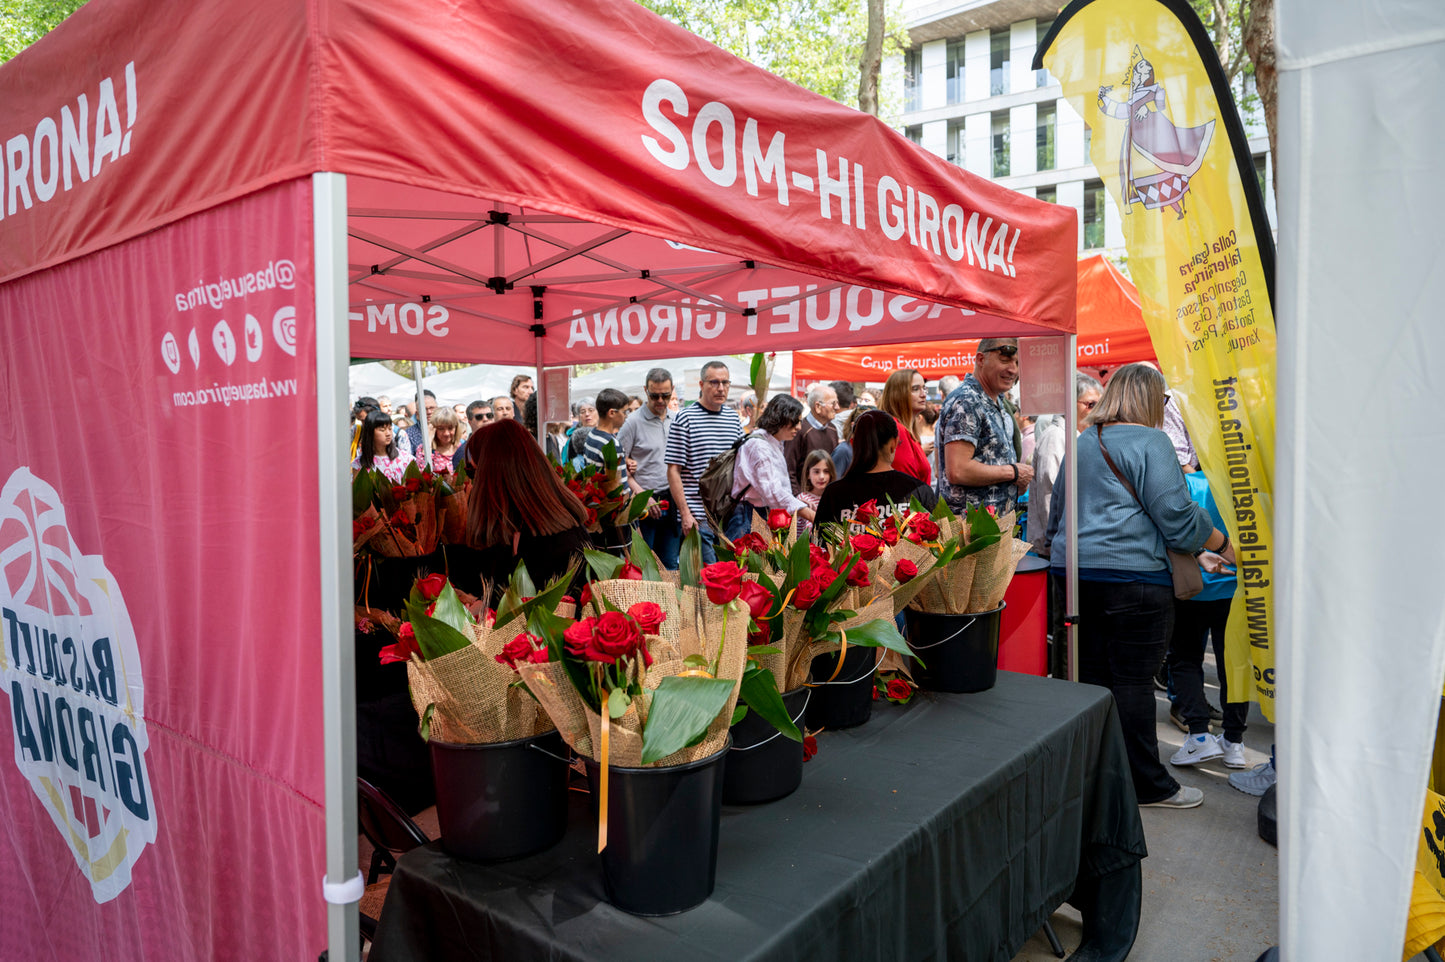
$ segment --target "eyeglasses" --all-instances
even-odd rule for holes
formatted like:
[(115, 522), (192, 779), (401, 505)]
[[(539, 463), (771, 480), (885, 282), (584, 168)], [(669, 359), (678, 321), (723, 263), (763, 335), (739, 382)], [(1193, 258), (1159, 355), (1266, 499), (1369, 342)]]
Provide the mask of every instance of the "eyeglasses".
[(732, 381), (725, 379), (723, 380), (712, 379), (702, 382), (707, 386), (715, 388), (725, 388), (730, 387)]
[(1084, 402), (1080, 402), (1084, 406), (1086, 410), (1092, 410), (1099, 403), (1097, 399), (1092, 401)]
[(647, 396), (650, 400), (657, 401), (669, 400), (672, 396), (672, 392), (651, 392), (647, 392)]

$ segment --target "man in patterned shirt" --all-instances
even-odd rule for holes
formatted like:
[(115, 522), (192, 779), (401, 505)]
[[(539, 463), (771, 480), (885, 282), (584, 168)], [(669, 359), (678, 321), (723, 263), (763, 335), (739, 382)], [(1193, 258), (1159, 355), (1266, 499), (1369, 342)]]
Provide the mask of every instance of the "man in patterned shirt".
[[(682, 533), (684, 537), (695, 527), (700, 529), (704, 563), (714, 563), (717, 559), (714, 547), (717, 539), (706, 517), (699, 489), (699, 480), (713, 458), (729, 449), (743, 434), (741, 421), (737, 410), (726, 406), (731, 384), (729, 370), (725, 362), (714, 360), (707, 363), (701, 371), (699, 401), (682, 409), (676, 416), (667, 437), (665, 453), (668, 480), (673, 502), (679, 506)], [(729, 539), (739, 537), (746, 529), (735, 519), (718, 519)], [(744, 523), (751, 524), (741, 507), (734, 517)]]
[(1034, 475), (1031, 465), (1020, 462), (1013, 443), (1014, 423), (998, 399), (1018, 380), (1017, 338), (988, 338), (981, 340), (974, 369), (945, 400), (936, 429), (935, 466), (938, 493), (956, 513), (962, 513), (968, 504), (994, 508), (1001, 515), (1012, 508), (1019, 492), (1025, 489)]

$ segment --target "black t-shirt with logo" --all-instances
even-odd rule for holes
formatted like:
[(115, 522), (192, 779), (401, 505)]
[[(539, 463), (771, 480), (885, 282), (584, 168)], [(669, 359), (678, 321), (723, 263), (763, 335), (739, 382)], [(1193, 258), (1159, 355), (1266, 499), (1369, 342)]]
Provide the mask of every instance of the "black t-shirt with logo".
[(856, 508), (870, 500), (876, 501), (880, 518), (886, 518), (897, 511), (905, 513), (912, 498), (916, 498), (929, 511), (937, 504), (937, 492), (914, 476), (894, 470), (873, 473), (855, 472), (828, 485), (824, 490), (816, 511), (816, 523), (851, 521)]

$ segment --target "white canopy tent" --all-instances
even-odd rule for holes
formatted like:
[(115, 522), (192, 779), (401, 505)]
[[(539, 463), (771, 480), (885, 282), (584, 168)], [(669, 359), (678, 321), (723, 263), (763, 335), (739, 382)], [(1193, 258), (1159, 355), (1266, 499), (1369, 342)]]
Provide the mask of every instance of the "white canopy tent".
[(1445, 558), (1437, 492), (1442, 466), (1438, 364), (1445, 351), (1437, 298), (1445, 283), (1445, 256), (1435, 236), (1445, 215), (1439, 182), (1445, 170), (1445, 143), (1437, 100), (1445, 86), (1445, 4), (1432, 0), (1385, 0), (1373, 4), (1323, 8), (1310, 0), (1280, 0), (1278, 9), (1279, 127), (1279, 336), (1277, 534), (1279, 804), (1281, 871), (1281, 944), (1285, 960), (1382, 960), (1400, 957), (1445, 664), (1445, 611), (1439, 584)]

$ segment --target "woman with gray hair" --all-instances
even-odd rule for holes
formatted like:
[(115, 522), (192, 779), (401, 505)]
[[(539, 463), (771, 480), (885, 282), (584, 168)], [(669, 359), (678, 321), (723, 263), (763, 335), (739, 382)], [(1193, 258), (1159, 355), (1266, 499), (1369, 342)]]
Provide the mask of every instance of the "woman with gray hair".
[[(1027, 536), (1033, 547), (1034, 553), (1043, 558), (1049, 558), (1049, 544), (1046, 532), (1055, 482), (1066, 449), (1065, 418), (1061, 415), (1054, 415), (1046, 422), (1041, 418), (1034, 428), (1035, 444), (1032, 463), (1035, 474), (1028, 487), (1028, 507)], [(1075, 377), (1078, 430), (1082, 431), (1088, 416), (1098, 402), (1103, 390), (1102, 386), (1095, 378), (1077, 371)]]
[[(1180, 786), (1159, 759), (1153, 678), (1164, 658), (1174, 619), (1174, 590), (1167, 548), (1191, 554), (1205, 570), (1218, 571), (1235, 562), (1228, 535), (1214, 527), (1208, 513), (1192, 500), (1169, 438), (1161, 429), (1167, 386), (1161, 372), (1144, 364), (1130, 364), (1115, 373), (1092, 412), (1077, 445), (1078, 498), (1077, 550), (1079, 570), (1079, 681), (1108, 687), (1114, 695), (1139, 805), (1191, 809), (1204, 801), (1200, 789)], [(1061, 527), (1050, 545), (1052, 569), (1061, 574), (1067, 553), (1067, 530)]]

